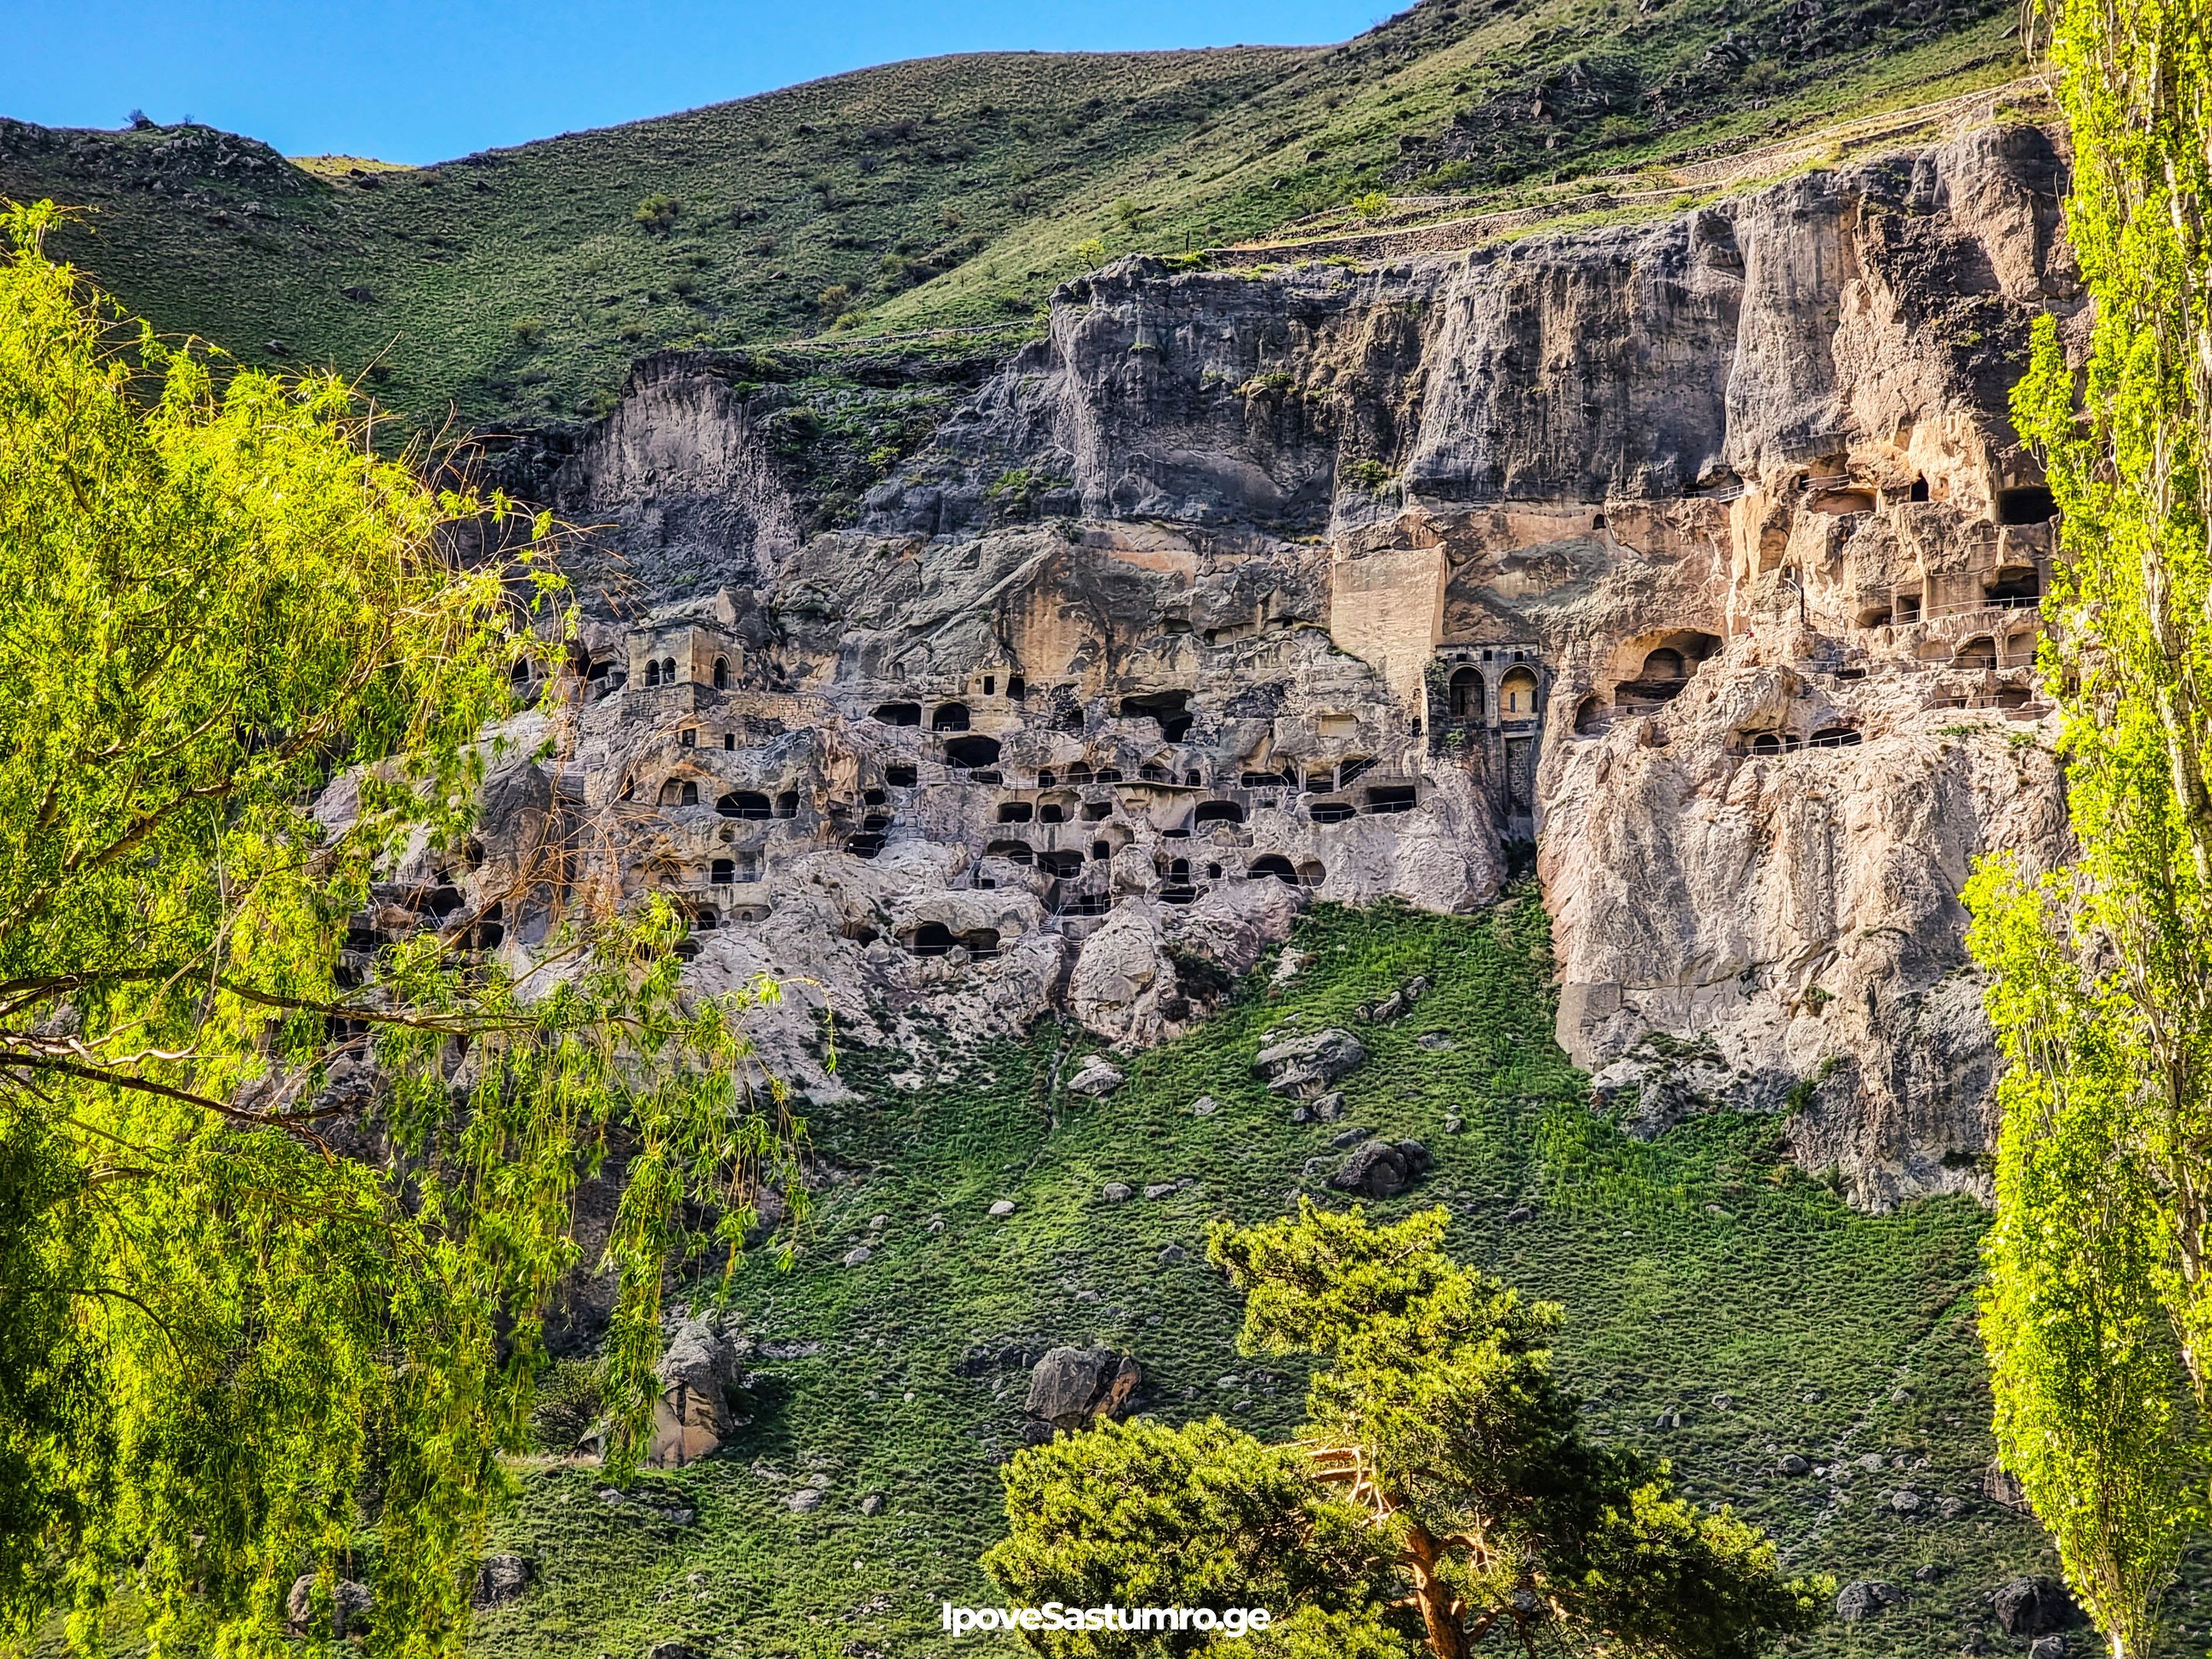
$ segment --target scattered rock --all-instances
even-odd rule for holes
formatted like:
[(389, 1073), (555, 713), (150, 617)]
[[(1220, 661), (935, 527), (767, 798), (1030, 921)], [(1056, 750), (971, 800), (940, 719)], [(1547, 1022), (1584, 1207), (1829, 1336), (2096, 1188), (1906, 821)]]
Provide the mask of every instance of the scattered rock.
[(1188, 1183), (1185, 1179), (1170, 1182), (1149, 1183), (1143, 1189), (1143, 1196), (1148, 1200), (1156, 1200), (1170, 1196), (1182, 1190)]
[[(374, 1594), (368, 1587), (355, 1581), (340, 1579), (331, 1588), (331, 1633), (340, 1637), (358, 1632), (364, 1627), (374, 1607)], [(286, 1627), (292, 1634), (307, 1634), (313, 1619), (313, 1600), (316, 1583), (316, 1575), (309, 1574), (296, 1578), (288, 1595)]]
[(1979, 1659), (1991, 1650), (1991, 1645), (1984, 1632), (1978, 1626), (1968, 1626), (1962, 1635), (1960, 1652), (1963, 1659)]
[(1288, 1115), (1288, 1121), (1295, 1124), (1302, 1124), (1311, 1121), (1312, 1114), (1309, 1107), (1301, 1103), (1292, 1108)]
[(1805, 1475), (1810, 1471), (1811, 1466), (1806, 1459), (1798, 1455), (1788, 1454), (1778, 1459), (1777, 1468), (1778, 1472), (1786, 1476), (1796, 1477)]
[(880, 1493), (869, 1493), (863, 1498), (860, 1505), (860, 1511), (863, 1515), (872, 1516), (881, 1511), (884, 1501)]
[(794, 1513), (807, 1513), (817, 1508), (822, 1501), (823, 1494), (820, 1489), (811, 1486), (804, 1486), (788, 1495), (784, 1501), (787, 1508)]
[(480, 1564), (471, 1601), (478, 1609), (512, 1601), (521, 1595), (532, 1577), (532, 1566), (524, 1557), (507, 1552), (486, 1556)]
[(1923, 1499), (1920, 1494), (1910, 1489), (1901, 1489), (1892, 1493), (1888, 1500), (1890, 1508), (1896, 1513), (1905, 1515), (1916, 1514), (1923, 1507)]
[(1365, 1051), (1357, 1038), (1340, 1028), (1330, 1027), (1308, 1036), (1293, 1037), (1261, 1050), (1253, 1061), (1252, 1069), (1264, 1077), (1270, 1091), (1310, 1100), (1364, 1061)]
[(2064, 1659), (2068, 1645), (2064, 1636), (2053, 1634), (2039, 1638), (2031, 1644), (2028, 1651), (2028, 1659)]
[(2070, 1628), (2082, 1621), (2081, 1611), (2065, 1586), (2057, 1580), (2044, 1576), (2022, 1576), (2008, 1582), (1992, 1592), (1991, 1603), (1996, 1620), (2006, 1635), (2019, 1639), (2036, 1638)]
[(1121, 1086), (1125, 1079), (1123, 1073), (1099, 1054), (1093, 1054), (1085, 1057), (1066, 1085), (1071, 1092), (1089, 1097), (1098, 1097), (1109, 1094)]
[(1443, 1126), (1444, 1133), (1455, 1135), (1462, 1131), (1464, 1121), (1456, 1114), (1448, 1114), (1443, 1120)]
[(872, 1252), (869, 1245), (862, 1244), (847, 1252), (841, 1259), (842, 1266), (851, 1267), (864, 1264), (872, 1258)]
[(374, 300), (374, 291), (369, 286), (362, 284), (346, 285), (340, 289), (341, 296), (349, 301), (361, 304), (373, 303)]
[(1102, 1190), (1102, 1198), (1104, 1202), (1116, 1204), (1126, 1201), (1133, 1196), (1133, 1189), (1127, 1184), (1118, 1182), (1105, 1183)]
[(1435, 1052), (1450, 1051), (1456, 1048), (1456, 1044), (1448, 1034), (1441, 1030), (1431, 1030), (1420, 1034), (1416, 1039), (1417, 1046), (1422, 1049)]
[(994, 1202), (988, 1208), (988, 1213), (991, 1218), (1002, 1218), (1014, 1213), (1017, 1207), (1013, 1200), (1003, 1199)]
[(931, 1217), (925, 1225), (925, 1231), (933, 1235), (942, 1233), (945, 1229), (947, 1224), (945, 1217), (939, 1213)]
[(1329, 1122), (1337, 1121), (1342, 1115), (1344, 1108), (1344, 1097), (1341, 1091), (1329, 1091), (1313, 1099), (1310, 1103), (1312, 1118), (1316, 1121)]
[(1675, 1430), (1682, 1426), (1683, 1415), (1680, 1409), (1670, 1409), (1661, 1412), (1654, 1420), (1654, 1430), (1668, 1431)]
[(1506, 1212), (1502, 1218), (1504, 1223), (1510, 1224), (1519, 1224), (1534, 1219), (1537, 1212), (1532, 1205), (1523, 1203), (1516, 1206)]
[(1328, 1179), (1330, 1188), (1379, 1200), (1393, 1197), (1403, 1193), (1428, 1167), (1431, 1161), (1426, 1147), (1414, 1139), (1393, 1143), (1376, 1139), (1357, 1147)]
[(790, 1360), (812, 1358), (820, 1352), (823, 1345), (818, 1341), (776, 1341), (763, 1342), (758, 1351), (763, 1358), (770, 1360)]
[(1209, 1095), (1200, 1095), (1188, 1108), (1191, 1115), (1202, 1117), (1212, 1115), (1218, 1110), (1217, 1102)]
[(1946, 1521), (1955, 1521), (1966, 1513), (1970, 1506), (1966, 1501), (1956, 1496), (1947, 1496), (1938, 1500), (1937, 1510), (1942, 1518)]
[(1048, 1440), (1055, 1430), (1079, 1430), (1102, 1418), (1118, 1418), (1127, 1410), (1141, 1382), (1141, 1368), (1133, 1356), (1103, 1346), (1086, 1348), (1054, 1346), (1035, 1364), (1024, 1408), (1027, 1437), (1034, 1442)]
[(1940, 1581), (1945, 1575), (1945, 1570), (1942, 1565), (1931, 1563), (1923, 1565), (1916, 1569), (1913, 1574), (1914, 1582), (1926, 1583)]
[(1332, 1138), (1330, 1145), (1340, 1149), (1347, 1148), (1358, 1144), (1370, 1138), (1370, 1131), (1362, 1127), (1352, 1127), (1346, 1129)]
[(682, 1640), (672, 1640), (653, 1644), (648, 1650), (647, 1659), (705, 1659), (705, 1656), (692, 1645)]
[(1735, 1408), (1736, 1401), (1732, 1395), (1723, 1392), (1712, 1395), (1711, 1403), (1715, 1409), (1723, 1412), (1733, 1412)]
[(886, 1212), (880, 1212), (871, 1218), (868, 1225), (871, 1231), (881, 1231), (888, 1225), (891, 1217)]
[(1807, 1391), (1802, 1397), (1804, 1403), (1815, 1404), (1822, 1402), (1825, 1399), (1825, 1391), (1817, 1388)]
[(1908, 1600), (1903, 1591), (1886, 1582), (1863, 1579), (1851, 1581), (1844, 1585), (1838, 1594), (1836, 1606), (1838, 1616), (1846, 1622), (1857, 1622), (1873, 1616), (1887, 1607), (1903, 1605)]
[(1180, 1263), (1188, 1259), (1188, 1252), (1181, 1244), (1171, 1243), (1160, 1249), (1156, 1259), (1162, 1264), (1170, 1265)]

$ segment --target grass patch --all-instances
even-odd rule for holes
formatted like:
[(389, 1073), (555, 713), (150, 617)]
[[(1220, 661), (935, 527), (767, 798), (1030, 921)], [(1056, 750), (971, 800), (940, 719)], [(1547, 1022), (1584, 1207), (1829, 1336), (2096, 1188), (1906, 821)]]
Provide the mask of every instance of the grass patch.
[[(1199, 1248), (1208, 1219), (1274, 1215), (1293, 1191), (1321, 1192), (1347, 1124), (1427, 1142), (1437, 1166), (1413, 1194), (1377, 1210), (1449, 1205), (1454, 1252), (1568, 1310), (1559, 1360), (1599, 1431), (1667, 1457), (1694, 1497), (1732, 1504), (1777, 1534), (1793, 1566), (1899, 1583), (1913, 1599), (1866, 1627), (1828, 1626), (1807, 1650), (1950, 1656), (1968, 1625), (1990, 1625), (1979, 1596), (2012, 1574), (2051, 1567), (2037, 1529), (1980, 1495), (1990, 1450), (1985, 1377), (1971, 1320), (1983, 1211), (1958, 1199), (1863, 1217), (1784, 1162), (1774, 1117), (1705, 1116), (1644, 1145), (1587, 1108), (1587, 1082), (1552, 1042), (1547, 927), (1527, 896), (1472, 919), (1322, 908), (1303, 922), (1296, 944), (1313, 959), (1279, 995), (1255, 971), (1224, 1013), (1182, 1040), (1127, 1061), (1127, 1085), (1102, 1101), (1054, 1091), (1089, 1042), (1065, 1028), (980, 1054), (914, 1093), (890, 1084), (910, 1057), (861, 1052), (848, 1058), (862, 1102), (820, 1115), (817, 1142), (848, 1176), (824, 1194), (817, 1229), (792, 1273), (752, 1272), (738, 1300), (757, 1342), (756, 1421), (723, 1454), (687, 1470), (647, 1476), (617, 1504), (586, 1468), (532, 1471), (494, 1544), (531, 1555), (542, 1575), (521, 1601), (484, 1615), (475, 1644), (488, 1656), (627, 1650), (681, 1637), (716, 1655), (939, 1654), (937, 1604), (988, 1597), (975, 1560), (1002, 1524), (994, 1462), (1018, 1444), (1026, 1352), (1056, 1341), (1115, 1343), (1143, 1360), (1148, 1409), (1171, 1421), (1216, 1412), (1272, 1438), (1300, 1419), (1304, 1369), (1232, 1352), (1241, 1308)], [(1343, 1123), (1301, 1126), (1251, 1078), (1249, 1059), (1276, 1032), (1337, 1024), (1358, 1032), (1370, 1057), (1346, 1081)], [(1434, 988), (1395, 1024), (1361, 1025), (1353, 1009), (1422, 973)], [(1877, 1457), (1845, 1485), (1777, 1472), (1790, 1452), (1819, 1463)], [(1187, 1184), (1162, 1199), (1101, 1201), (1111, 1182)], [(818, 1508), (793, 1514), (784, 1499), (811, 1476), (829, 1480)], [(1911, 1516), (1887, 1502), (1906, 1487), (1924, 1499)], [(848, 1268), (838, 1259), (872, 1237), (872, 1260)]]

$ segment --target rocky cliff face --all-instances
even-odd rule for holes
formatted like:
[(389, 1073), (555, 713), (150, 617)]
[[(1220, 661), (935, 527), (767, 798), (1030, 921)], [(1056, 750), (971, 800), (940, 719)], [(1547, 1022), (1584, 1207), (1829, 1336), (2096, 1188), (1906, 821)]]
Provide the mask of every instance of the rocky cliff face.
[[(1277, 938), (1308, 896), (1470, 908), (1532, 851), (1556, 925), (1562, 1040), (1644, 1131), (1715, 1105), (1787, 1107), (1796, 1152), (1870, 1205), (1976, 1183), (1990, 1131), (1992, 1060), (1956, 895), (1974, 855), (2000, 847), (2042, 860), (2063, 849), (2063, 800), (2030, 668), (2050, 545), (2049, 501), (2002, 410), (2033, 313), (2077, 306), (2058, 240), (2057, 157), (2043, 131), (2014, 126), (1648, 221), (1400, 260), (1193, 270), (1129, 258), (1055, 295), (1048, 335), (1006, 363), (839, 529), (804, 535), (761, 435), (775, 412), (709, 362), (663, 357), (552, 482), (569, 518), (605, 523), (592, 617), (545, 714), (556, 761), (521, 764), (504, 787), (544, 810), (494, 816), (477, 870), (404, 872), (400, 911), (444, 884), (499, 910), (500, 948), (523, 949), (556, 903), (665, 888), (696, 914), (702, 985), (775, 973), (793, 987), (767, 1039), (772, 1062), (820, 1091), (813, 1018), (824, 1006), (860, 1039), (912, 1044), (917, 1087), (966, 1040), (1060, 1008), (1125, 1045), (1170, 1036)], [(518, 838), (567, 847), (562, 888)]]

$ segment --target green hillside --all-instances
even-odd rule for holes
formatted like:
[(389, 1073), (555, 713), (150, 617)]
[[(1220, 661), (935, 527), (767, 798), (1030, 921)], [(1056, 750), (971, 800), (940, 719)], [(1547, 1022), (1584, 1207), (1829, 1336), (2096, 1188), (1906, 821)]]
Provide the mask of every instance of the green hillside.
[(2013, 75), (2012, 7), (1983, 0), (1430, 0), (1342, 46), (1100, 55), (992, 54), (902, 63), (616, 129), (564, 136), (416, 170), (326, 157), (294, 164), (255, 142), (201, 127), (59, 131), (0, 120), (0, 197), (58, 199), (81, 210), (54, 244), (166, 331), (199, 332), (247, 361), (322, 364), (368, 374), (380, 397), (417, 422), (571, 422), (603, 411), (631, 361), (667, 346), (762, 346), (811, 336), (955, 326), (1020, 337), (1054, 283), (1115, 252), (1191, 249), (1261, 234), (1376, 190), (1480, 198), (1557, 177), (1701, 155), (1875, 103), (1926, 98)]
[[(1048, 1029), (908, 1092), (891, 1083), (910, 1056), (862, 1053), (849, 1057), (864, 1101), (814, 1125), (842, 1173), (794, 1270), (757, 1269), (737, 1299), (756, 1348), (751, 1425), (714, 1458), (614, 1493), (595, 1468), (550, 1464), (530, 1470), (494, 1544), (529, 1557), (538, 1576), (521, 1599), (481, 1616), (474, 1644), (488, 1659), (641, 1651), (667, 1639), (712, 1656), (919, 1656), (952, 1650), (936, 1629), (938, 1603), (988, 1598), (975, 1560), (1002, 1525), (994, 1462), (1018, 1445), (1027, 1356), (1049, 1342), (1102, 1340), (1133, 1351), (1146, 1367), (1146, 1408), (1170, 1421), (1213, 1413), (1275, 1436), (1299, 1420), (1304, 1373), (1233, 1352), (1238, 1302), (1202, 1256), (1206, 1221), (1276, 1214), (1294, 1189), (1319, 1193), (1346, 1123), (1429, 1144), (1435, 1171), (1382, 1214), (1449, 1205), (1453, 1251), (1567, 1309), (1561, 1364), (1599, 1429), (1663, 1457), (1699, 1501), (1731, 1503), (1781, 1538), (1795, 1568), (1891, 1581), (1911, 1596), (1863, 1626), (1827, 1626), (1802, 1651), (1949, 1656), (1973, 1626), (2008, 1651), (1980, 1598), (2014, 1573), (2051, 1567), (2036, 1527), (1982, 1492), (1991, 1449), (1984, 1371), (1971, 1321), (1982, 1210), (1965, 1200), (1921, 1204), (1887, 1218), (1856, 1214), (1784, 1161), (1772, 1118), (1708, 1116), (1642, 1146), (1587, 1108), (1587, 1083), (1551, 1042), (1544, 915), (1528, 897), (1475, 918), (1322, 909), (1296, 939), (1313, 962), (1279, 994), (1262, 964), (1227, 1012), (1183, 1039), (1128, 1061), (1126, 1086), (1097, 1102), (1054, 1091), (1083, 1045)], [(1297, 1125), (1249, 1071), (1267, 1034), (1293, 1024), (1357, 1030), (1370, 1056), (1348, 1079), (1342, 1123)], [(1421, 973), (1434, 987), (1402, 1021), (1366, 1026), (1353, 1009)], [(1790, 1453), (1852, 1465), (1848, 1486), (1778, 1468)], [(796, 1514), (785, 1500), (808, 1482), (827, 1482), (818, 1507)], [(1140, 1189), (1125, 1204), (1101, 1200), (1115, 1180)], [(1144, 1185), (1181, 1181), (1178, 1191), (1146, 1200)], [(1906, 1514), (1890, 1498), (1908, 1488), (1922, 1501)], [(871, 1259), (840, 1264), (864, 1240)]]

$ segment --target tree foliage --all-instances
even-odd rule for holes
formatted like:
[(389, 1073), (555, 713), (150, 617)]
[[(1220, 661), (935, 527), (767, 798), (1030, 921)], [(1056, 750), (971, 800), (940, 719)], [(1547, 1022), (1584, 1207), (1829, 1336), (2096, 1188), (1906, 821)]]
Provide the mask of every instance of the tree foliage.
[(2052, 319), (2038, 321), (2031, 369), (2013, 398), (2016, 426), (2039, 449), (2063, 521), (2042, 666), (2062, 713), (2076, 857), (2041, 874), (2002, 860), (1985, 866), (1969, 890), (1976, 956), (1997, 975), (1989, 1007), (2008, 1062), (1983, 1325), (1995, 1369), (2000, 1452), (2056, 1540), (2068, 1576), (2118, 1656), (2144, 1652), (2183, 1538), (2203, 1518), (2207, 1446), (2202, 1429), (2212, 1311), (2206, 1275), (2212, 1169), (2207, 1062), (2212, 1060), (2212, 803), (2204, 768), (2212, 726), (2212, 483), (2204, 468), (2212, 402), (2212, 265), (2205, 215), (2212, 204), (2212, 10), (2198, 0), (2045, 0), (2051, 78), (2071, 131), (2075, 161), (2067, 224), (2094, 308), (2086, 364), (2069, 362)]
[(79, 1648), (96, 1648), (118, 1592), (131, 1591), (155, 1654), (276, 1652), (295, 1577), (370, 1578), (378, 1652), (456, 1651), (481, 1524), (501, 1489), (500, 1452), (521, 1445), (552, 1291), (580, 1257), (571, 1218), (579, 1182), (602, 1174), (621, 1186), (605, 1265), (618, 1285), (605, 1375), (621, 1455), (649, 1419), (665, 1267), (712, 1237), (735, 1260), (763, 1182), (787, 1179), (794, 1129), (774, 1091), (748, 1090), (742, 1002), (696, 1002), (679, 989), (681, 920), (663, 902), (629, 915), (555, 904), (535, 957), (512, 968), (468, 948), (481, 916), (464, 912), (386, 946), (365, 980), (340, 971), (348, 927), (380, 872), (411, 849), (464, 845), (518, 654), (550, 659), (561, 647), (560, 585), (541, 558), (546, 525), (513, 557), (463, 565), (447, 532), (509, 513), (507, 503), (428, 490), (408, 466), (379, 459), (346, 386), (240, 371), (132, 326), (39, 246), (51, 210), (11, 209), (0, 280), (0, 1638), (24, 1636), (59, 1603)]
[[(1425, 1644), (1436, 1659), (1459, 1659), (1492, 1635), (1531, 1650), (1745, 1656), (1817, 1620), (1824, 1583), (1783, 1576), (1773, 1544), (1727, 1512), (1701, 1515), (1629, 1450), (1594, 1445), (1581, 1431), (1577, 1401), (1553, 1376), (1549, 1351), (1561, 1314), (1451, 1261), (1440, 1248), (1448, 1217), (1438, 1209), (1389, 1227), (1303, 1204), (1297, 1218), (1247, 1229), (1217, 1223), (1209, 1255), (1248, 1296), (1241, 1350), (1319, 1355), (1304, 1425), (1293, 1444), (1270, 1447), (1213, 1420), (1175, 1432), (1147, 1425), (1084, 1433), (1018, 1455), (1006, 1470), (1011, 1534), (985, 1558), (1001, 1585), (1024, 1599), (1214, 1605), (1243, 1593), (1291, 1618), (1263, 1637), (1244, 1638), (1252, 1652), (1407, 1654)], [(1048, 1650), (1072, 1655), (1192, 1650), (1218, 1637), (1096, 1635), (1032, 1637)]]

